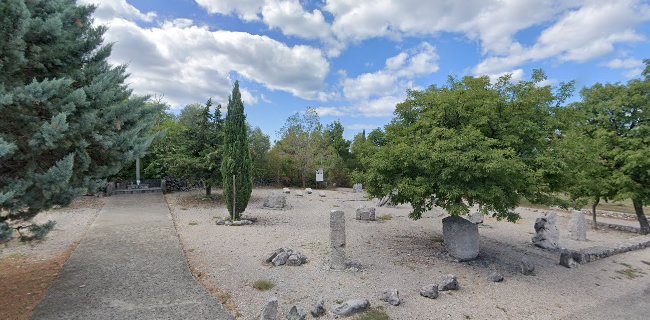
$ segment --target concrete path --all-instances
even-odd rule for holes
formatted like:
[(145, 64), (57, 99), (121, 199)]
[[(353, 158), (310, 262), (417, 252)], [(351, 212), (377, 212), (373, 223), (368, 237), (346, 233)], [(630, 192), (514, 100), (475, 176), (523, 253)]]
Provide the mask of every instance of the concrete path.
[(172, 221), (170, 213), (161, 193), (156, 194), (124, 195), (111, 197), (61, 272), (58, 279), (35, 310), (33, 319), (233, 319), (224, 309), (191, 275)]

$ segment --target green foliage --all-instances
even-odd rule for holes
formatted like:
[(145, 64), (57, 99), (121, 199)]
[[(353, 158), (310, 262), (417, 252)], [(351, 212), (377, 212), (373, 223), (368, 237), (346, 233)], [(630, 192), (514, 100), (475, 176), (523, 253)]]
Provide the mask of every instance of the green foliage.
[(146, 97), (133, 97), (125, 82), (127, 76), (124, 66), (113, 67), (107, 62), (112, 46), (102, 44), (105, 27), (93, 27), (91, 15), (94, 9), (90, 6), (77, 6), (74, 1), (60, 0), (0, 1), (0, 18), (2, 25), (0, 32), (0, 144), (0, 210), (9, 212), (0, 216), (0, 221), (13, 218), (26, 219), (54, 205), (66, 205), (77, 195), (94, 192), (101, 185), (105, 177), (115, 174), (127, 163), (131, 163), (143, 155), (155, 136), (150, 131), (159, 113), (160, 106), (145, 107)]
[(28, 227), (29, 231), (30, 231), (31, 235), (30, 237), (21, 237), (21, 241), (28, 241), (39, 240), (37, 241), (43, 240), (48, 233), (55, 227), (56, 223), (55, 221), (50, 220), (42, 225), (37, 224), (33, 224)]
[(390, 318), (382, 306), (378, 306), (380, 307), (371, 308), (359, 315), (354, 319), (358, 320), (390, 320)]
[(261, 291), (266, 291), (271, 289), (275, 287), (275, 284), (272, 282), (273, 281), (261, 279), (263, 280), (258, 280), (253, 283), (253, 288), (254, 288)]
[(591, 146), (598, 165), (579, 170), (581, 174), (599, 179), (591, 183), (600, 183), (604, 187), (595, 189), (587, 188), (583, 193), (594, 198), (603, 197), (611, 197), (617, 200), (632, 199), (641, 227), (641, 233), (650, 233), (650, 227), (643, 211), (643, 205), (650, 203), (650, 61), (646, 60), (646, 68), (641, 79), (634, 79), (625, 84), (598, 84), (582, 90), (583, 101), (574, 105), (575, 109), (583, 114), (578, 125), (585, 145)]
[(414, 219), (419, 219), (423, 212), (439, 205), (453, 215), (467, 214), (471, 206), (478, 205), (482, 213), (514, 221), (519, 217), (513, 211), (522, 196), (538, 200), (546, 198), (541, 196), (553, 191), (553, 182), (540, 173), (541, 165), (538, 160), (545, 152), (558, 126), (552, 119), (553, 109), (564, 101), (566, 91), (570, 91), (571, 84), (561, 86), (556, 95), (551, 87), (538, 85), (545, 78), (541, 71), (535, 71), (532, 81), (511, 82), (509, 76), (503, 77), (495, 84), (491, 84), (487, 77), (465, 77), (461, 80), (451, 78), (446, 86), (440, 88), (433, 86), (423, 91), (409, 91), (407, 100), (397, 106), (393, 121), (385, 127), (385, 135), (379, 134), (375, 142), (379, 145), (360, 161), (368, 170), (363, 176), (366, 188), (371, 196), (380, 197), (393, 193), (392, 203), (410, 203), (414, 209), (410, 216)]
[(283, 183), (294, 185), (298, 184), (304, 187), (315, 184), (315, 171), (321, 167), (325, 170), (325, 180), (330, 183), (338, 181), (342, 174), (339, 170), (344, 167), (343, 161), (331, 143), (339, 139), (339, 131), (342, 135), (342, 127), (328, 131), (324, 129), (319, 117), (314, 109), (309, 108), (303, 113), (296, 113), (287, 119), (283, 128), (279, 131), (280, 139), (276, 143), (271, 151), (270, 156), (275, 166), (272, 170), (279, 176)]
[(12, 239), (13, 234), (13, 230), (8, 223), (4, 222), (0, 222), (0, 243), (8, 241)]
[(257, 180), (260, 179), (269, 179), (272, 175), (270, 169), (269, 158), (268, 153), (271, 147), (269, 136), (263, 133), (259, 126), (253, 129), (249, 129), (249, 143), (252, 162), (252, 177)]
[[(223, 190), (226, 204), (231, 216), (238, 220), (241, 214), (246, 208), (248, 204), (252, 190), (252, 163), (248, 137), (246, 119), (238, 81), (236, 81), (231, 95), (228, 102), (228, 112), (225, 119), (224, 130), (224, 137), (223, 156), (221, 166), (221, 170), (223, 185)], [(235, 177), (234, 186), (233, 185), (233, 176)], [(233, 195), (233, 189), (234, 187), (235, 195)]]

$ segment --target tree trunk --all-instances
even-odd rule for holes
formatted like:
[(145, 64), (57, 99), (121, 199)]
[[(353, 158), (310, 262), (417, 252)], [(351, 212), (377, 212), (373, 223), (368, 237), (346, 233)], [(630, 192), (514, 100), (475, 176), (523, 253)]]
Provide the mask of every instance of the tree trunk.
[(593, 229), (598, 229), (597, 224), (597, 213), (596, 208), (599, 203), (600, 197), (597, 197), (592, 205), (592, 213), (593, 225)]
[(637, 199), (633, 199), (633, 203), (635, 211), (636, 214), (640, 224), (640, 233), (644, 235), (649, 234), (650, 234), (650, 225), (643, 211), (643, 202)]
[(211, 194), (211, 186), (210, 184), (206, 184), (205, 188), (206, 196), (210, 196)]

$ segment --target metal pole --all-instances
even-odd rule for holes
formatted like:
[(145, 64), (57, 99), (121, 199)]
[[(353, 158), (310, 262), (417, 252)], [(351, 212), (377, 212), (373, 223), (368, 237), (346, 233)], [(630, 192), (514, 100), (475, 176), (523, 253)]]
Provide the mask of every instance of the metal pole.
[(233, 175), (233, 211), (232, 209), (233, 215), (232, 219), (233, 223), (235, 221), (236, 213), (236, 177), (237, 176)]

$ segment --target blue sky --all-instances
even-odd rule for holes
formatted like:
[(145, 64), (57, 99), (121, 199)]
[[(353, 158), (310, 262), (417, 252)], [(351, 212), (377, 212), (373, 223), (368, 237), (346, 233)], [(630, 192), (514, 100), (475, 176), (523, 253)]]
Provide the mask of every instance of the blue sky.
[(514, 79), (527, 79), (535, 68), (542, 68), (548, 75), (548, 84), (576, 80), (578, 89), (599, 82), (624, 82), (639, 76), (643, 68), (642, 60), (650, 57), (650, 2), (637, 0), (602, 1), (598, 0), (569, 1), (557, 0), (533, 1), (507, 0), (428, 1), (424, 0), (323, 0), (319, 1), (273, 0), (80, 0), (80, 3), (96, 3), (95, 23), (107, 25), (106, 41), (115, 43), (111, 63), (128, 65), (130, 85), (136, 93), (161, 97), (176, 110), (190, 103), (203, 103), (209, 98), (224, 104), (235, 80), (240, 81), (249, 122), (274, 138), (287, 117), (308, 107), (316, 108), (325, 124), (339, 119), (346, 129), (347, 139), (362, 130), (383, 126), (390, 121), (395, 104), (403, 100), (407, 89), (425, 88), (433, 84), (443, 84), (449, 75), (486, 75), (494, 77), (510, 72)]

